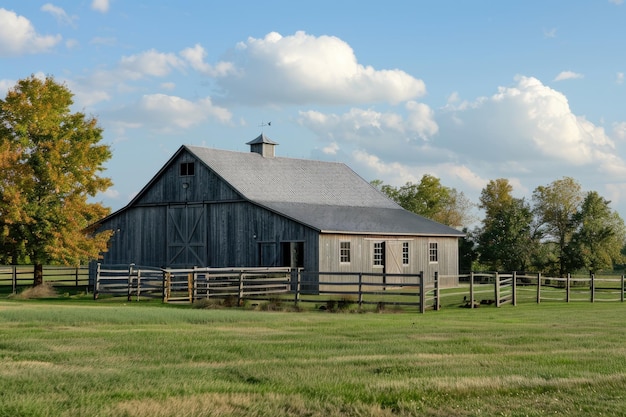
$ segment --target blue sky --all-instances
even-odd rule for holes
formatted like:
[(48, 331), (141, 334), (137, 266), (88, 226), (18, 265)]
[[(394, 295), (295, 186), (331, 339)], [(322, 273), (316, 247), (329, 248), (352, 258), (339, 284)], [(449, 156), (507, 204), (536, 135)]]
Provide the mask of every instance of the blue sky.
[(475, 202), (489, 179), (508, 178), (516, 196), (529, 198), (535, 188), (568, 175), (612, 201), (612, 206), (626, 219), (626, 6), (622, 0), (434, 1), (197, 1), (123, 0), (0, 1), (0, 96), (20, 79), (32, 75), (52, 75), (75, 93), (75, 109), (96, 117), (113, 152), (105, 173), (115, 185), (96, 198), (115, 210), (124, 207), (183, 143), (246, 152), (246, 143), (263, 132), (279, 144), (277, 156), (345, 162), (366, 180), (380, 179), (395, 186), (418, 181), (425, 174), (434, 175)]

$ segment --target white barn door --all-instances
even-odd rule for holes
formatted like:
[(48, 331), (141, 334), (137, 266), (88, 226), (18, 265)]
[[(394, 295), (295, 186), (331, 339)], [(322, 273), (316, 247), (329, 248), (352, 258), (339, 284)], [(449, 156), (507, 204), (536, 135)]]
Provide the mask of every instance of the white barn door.
[(207, 230), (205, 210), (202, 205), (179, 205), (168, 207), (167, 226), (167, 266), (174, 267), (181, 267), (206, 266), (207, 242)]

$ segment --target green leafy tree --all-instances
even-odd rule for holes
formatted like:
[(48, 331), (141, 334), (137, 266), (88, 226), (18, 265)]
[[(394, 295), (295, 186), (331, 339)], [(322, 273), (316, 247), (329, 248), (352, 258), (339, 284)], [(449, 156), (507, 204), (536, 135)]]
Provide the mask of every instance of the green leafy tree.
[(529, 205), (523, 199), (513, 198), (512, 193), (512, 187), (506, 179), (491, 180), (481, 192), (479, 207), (485, 211), (485, 216), (479, 229), (477, 239), (480, 262), (494, 270), (527, 270), (532, 262), (532, 257), (538, 245), (538, 235), (533, 225), (533, 214)]
[(571, 259), (571, 248), (568, 248), (577, 229), (576, 217), (584, 197), (580, 184), (570, 177), (565, 177), (545, 186), (539, 186), (533, 191), (534, 211), (546, 241), (555, 244), (555, 257), (557, 261), (556, 268), (560, 277), (565, 276)]
[(405, 185), (398, 187), (384, 184), (379, 179), (370, 183), (406, 210), (452, 227), (462, 227), (471, 221), (471, 212), (472, 205), (462, 192), (443, 186), (438, 178), (431, 175), (425, 174), (418, 185), (409, 181)]
[(15, 264), (28, 262), (35, 265), (34, 285), (42, 284), (42, 266), (49, 263), (72, 265), (97, 257), (105, 248), (111, 232), (92, 235), (86, 228), (110, 212), (100, 203), (89, 203), (89, 198), (110, 187), (110, 179), (99, 176), (104, 164), (111, 156), (108, 146), (100, 144), (102, 132), (95, 118), (87, 117), (82, 113), (70, 111), (73, 96), (66, 86), (58, 84), (51, 76), (43, 80), (32, 76), (18, 82), (0, 102), (0, 236), (1, 260)]
[(579, 211), (575, 216), (575, 222), (579, 228), (574, 234), (567, 251), (568, 266), (573, 270), (583, 267), (594, 273), (604, 270), (613, 268), (614, 264), (621, 263), (625, 260), (621, 252), (626, 240), (626, 228), (619, 214), (610, 208), (610, 201), (604, 199), (597, 192), (593, 191), (586, 194)]

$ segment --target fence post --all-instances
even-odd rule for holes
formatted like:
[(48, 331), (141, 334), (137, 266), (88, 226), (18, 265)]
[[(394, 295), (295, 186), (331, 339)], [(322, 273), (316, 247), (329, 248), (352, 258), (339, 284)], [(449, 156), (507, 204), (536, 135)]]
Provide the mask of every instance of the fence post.
[(569, 303), (570, 301), (570, 289), (571, 283), (570, 278), (571, 280), (571, 275), (569, 272), (566, 277), (566, 302)]
[(238, 301), (237, 305), (240, 306), (242, 305), (243, 293), (244, 289), (243, 278), (243, 271), (240, 271), (239, 274), (239, 280), (238, 297)]
[(187, 276), (187, 287), (189, 302), (192, 303), (193, 303), (193, 273), (188, 273)]
[(517, 286), (516, 282), (517, 280), (517, 275), (516, 271), (513, 271), (512, 274), (512, 302), (513, 306), (517, 306), (517, 295), (516, 297)]
[(163, 302), (167, 303), (169, 300), (171, 292), (171, 275), (169, 271), (163, 271)]
[(424, 272), (420, 270), (420, 276), (419, 274), (420, 280), (419, 285), (419, 289), (420, 295), (419, 293), (420, 301), (420, 313), (424, 314), (425, 312), (425, 289), (424, 276)]
[(590, 287), (591, 293), (591, 303), (594, 303), (595, 301), (595, 275), (593, 272), (591, 275), (591, 283)]
[(16, 294), (17, 290), (17, 267), (18, 266), (14, 265), (12, 267), (12, 293), (15, 294)]
[(363, 301), (362, 284), (362, 272), (359, 272), (358, 277), (358, 302), (359, 310), (361, 309)]
[(96, 275), (94, 280), (94, 284), (93, 297), (95, 301), (98, 297), (99, 285), (101, 269), (101, 264), (99, 261), (97, 264), (96, 271)]
[(624, 302), (624, 298), (625, 282), (625, 275), (621, 275), (621, 292), (620, 301), (623, 302)]
[(537, 304), (540, 304), (541, 300), (541, 272), (537, 273)]
[(470, 303), (472, 310), (474, 307), (474, 272), (470, 272)]
[(132, 292), (131, 289), (132, 285), (133, 263), (129, 264), (128, 275), (127, 294), (127, 301), (131, 302), (131, 296)]
[(292, 281), (292, 286), (294, 290), (294, 305), (297, 307), (299, 303), (300, 299), (300, 269), (298, 268), (292, 269), (294, 268), (290, 269), (290, 274)]
[(439, 282), (439, 275), (438, 271), (434, 271), (434, 310), (437, 311), (440, 309), (440, 304), (439, 287), (440, 289)]
[(500, 307), (500, 279), (499, 274), (496, 270), (494, 278), (495, 294), (495, 301), (496, 307)]

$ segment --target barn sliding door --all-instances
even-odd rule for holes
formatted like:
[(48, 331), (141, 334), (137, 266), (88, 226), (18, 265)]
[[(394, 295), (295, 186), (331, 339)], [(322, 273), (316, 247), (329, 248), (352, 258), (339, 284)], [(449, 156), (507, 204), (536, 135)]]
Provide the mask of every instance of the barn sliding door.
[(182, 205), (168, 207), (167, 242), (167, 256), (168, 262), (167, 266), (174, 267), (183, 267), (206, 266), (207, 246), (207, 230), (205, 210), (202, 205)]
[(398, 274), (403, 272), (402, 265), (402, 242), (398, 241), (385, 241), (385, 272), (391, 274)]

